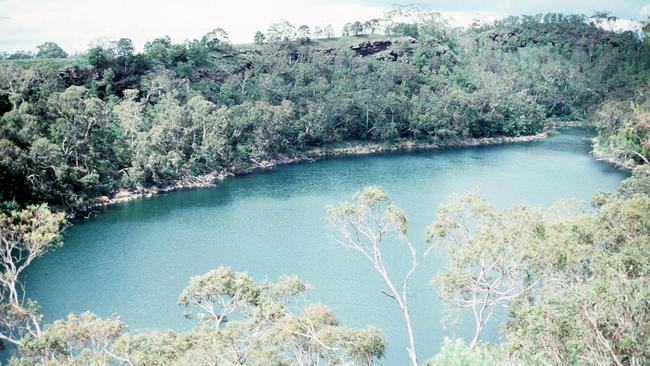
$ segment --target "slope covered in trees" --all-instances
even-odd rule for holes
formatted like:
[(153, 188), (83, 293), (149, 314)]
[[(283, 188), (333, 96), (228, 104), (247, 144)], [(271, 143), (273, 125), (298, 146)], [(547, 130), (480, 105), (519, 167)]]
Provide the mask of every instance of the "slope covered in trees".
[(353, 36), (333, 40), (330, 32), (320, 31), (318, 40), (302, 27), (296, 32), (290, 23), (279, 23), (257, 36), (258, 44), (243, 47), (231, 45), (220, 28), (198, 39), (178, 44), (165, 37), (149, 41), (138, 54), (128, 38), (91, 47), (82, 58), (61, 59), (65, 52), (49, 42), (39, 48), (40, 59), (0, 62), (0, 152), (0, 199), (24, 203), (45, 201), (71, 209), (95, 197), (114, 194), (118, 190), (167, 185), (217, 171), (243, 172), (265, 160), (294, 155), (318, 146), (343, 142), (372, 141), (387, 143), (405, 140), (436, 142), (461, 141), (465, 138), (530, 135), (543, 129), (547, 120), (583, 119), (611, 95), (628, 98), (647, 81), (650, 49), (632, 32), (614, 33), (598, 27), (604, 18), (554, 15), (510, 18), (488, 25), (477, 25), (466, 30), (452, 29), (433, 14), (419, 14), (416, 23), (386, 23), (387, 36), (378, 35), (380, 22), (361, 23)]

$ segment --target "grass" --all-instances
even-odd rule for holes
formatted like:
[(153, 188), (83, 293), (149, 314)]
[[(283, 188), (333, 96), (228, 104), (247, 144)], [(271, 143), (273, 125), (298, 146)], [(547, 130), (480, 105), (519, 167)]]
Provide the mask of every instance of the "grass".
[(14, 64), (26, 68), (37, 66), (45, 65), (50, 66), (61, 67), (70, 66), (74, 64), (83, 64), (87, 63), (85, 57), (75, 56), (76, 57), (60, 58), (49, 59), (37, 58), (28, 59), (8, 60), (0, 60), (0, 65), (5, 64)]

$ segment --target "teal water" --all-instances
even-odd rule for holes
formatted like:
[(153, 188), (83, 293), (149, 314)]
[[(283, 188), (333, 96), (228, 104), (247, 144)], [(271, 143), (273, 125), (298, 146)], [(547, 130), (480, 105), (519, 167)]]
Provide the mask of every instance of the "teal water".
[[(64, 317), (69, 313), (90, 310), (102, 316), (118, 313), (133, 331), (188, 329), (194, 322), (184, 318), (176, 300), (190, 277), (223, 265), (249, 273), (257, 279), (275, 279), (284, 274), (296, 274), (311, 284), (310, 300), (329, 304), (344, 325), (362, 327), (373, 324), (384, 330), (390, 344), (385, 365), (406, 364), (406, 336), (397, 307), (382, 292), (382, 281), (360, 254), (337, 246), (329, 236), (323, 221), (324, 205), (348, 199), (365, 185), (381, 185), (409, 215), (411, 241), (423, 244), (425, 227), (433, 220), (437, 207), (455, 193), (476, 192), (503, 208), (519, 204), (548, 205), (563, 198), (577, 198), (588, 202), (595, 191), (613, 191), (627, 174), (589, 156), (588, 132), (580, 129), (565, 129), (562, 134), (543, 141), (482, 147), (351, 156), (281, 167), (224, 181), (217, 188), (177, 192), (116, 205), (65, 230), (65, 247), (33, 263), (25, 279), (28, 294), (39, 301), (47, 321)], [(420, 359), (428, 358), (438, 351), (444, 336), (471, 337), (471, 323), (463, 324), (456, 330), (444, 329), (441, 320), (444, 310), (428, 282), (445, 262), (444, 252), (434, 252), (414, 277), (411, 302)], [(405, 252), (389, 252), (391, 269), (398, 273), (405, 268)], [(484, 335), (483, 340), (498, 341), (498, 325), (493, 323)]]

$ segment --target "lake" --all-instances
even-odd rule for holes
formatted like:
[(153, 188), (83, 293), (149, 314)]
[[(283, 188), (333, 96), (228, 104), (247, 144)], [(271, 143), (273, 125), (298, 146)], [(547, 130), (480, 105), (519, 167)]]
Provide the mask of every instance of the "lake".
[[(223, 181), (215, 188), (176, 192), (115, 205), (67, 229), (64, 236), (64, 247), (36, 261), (26, 274), (25, 283), (29, 296), (39, 301), (47, 321), (64, 317), (69, 313), (90, 310), (102, 316), (118, 313), (132, 331), (188, 329), (195, 323), (183, 317), (183, 309), (175, 302), (191, 276), (201, 274), (222, 265), (247, 272), (257, 280), (268, 279), (275, 280), (283, 274), (297, 274), (313, 286), (308, 300), (328, 304), (346, 326), (360, 327), (374, 324), (385, 332), (389, 345), (385, 365), (405, 365), (407, 338), (397, 306), (380, 291), (384, 288), (380, 278), (360, 254), (340, 247), (330, 238), (323, 219), (325, 205), (347, 200), (366, 185), (381, 185), (410, 217), (410, 240), (423, 246), (425, 228), (433, 220), (437, 207), (455, 193), (476, 192), (501, 208), (522, 204), (547, 206), (558, 200), (575, 197), (588, 203), (595, 191), (613, 191), (628, 174), (590, 156), (590, 131), (571, 128), (544, 141), (464, 148), (349, 156), (281, 167)], [(445, 329), (441, 321), (445, 312), (430, 284), (431, 277), (445, 264), (445, 253), (435, 250), (413, 278), (411, 302), (419, 355), (422, 361), (438, 352), (444, 336), (462, 336), (469, 342), (472, 332), (471, 318), (456, 329)], [(395, 249), (389, 253), (392, 270), (398, 273), (405, 268), (405, 252)], [(498, 341), (498, 324), (492, 323), (483, 336), (483, 340)]]

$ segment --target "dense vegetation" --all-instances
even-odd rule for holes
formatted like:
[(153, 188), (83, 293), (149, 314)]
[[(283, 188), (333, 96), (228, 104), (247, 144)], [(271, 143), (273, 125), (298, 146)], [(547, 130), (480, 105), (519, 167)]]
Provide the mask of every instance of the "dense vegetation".
[[(0, 200), (14, 200), (21, 204), (46, 202), (72, 209), (98, 196), (113, 194), (120, 189), (138, 190), (144, 187), (160, 187), (179, 182), (192, 183), (208, 172), (244, 172), (266, 160), (295, 155), (318, 146), (357, 141), (392, 142), (410, 140), (449, 143), (472, 137), (514, 136), (535, 134), (543, 129), (546, 121), (584, 119), (591, 110), (612, 95), (627, 99), (647, 81), (650, 51), (634, 32), (613, 33), (599, 27), (607, 18), (556, 15), (508, 18), (489, 25), (479, 24), (466, 30), (451, 29), (434, 16), (418, 14), (418, 23), (397, 23), (390, 18), (357, 26), (352, 37), (313, 39), (308, 28), (300, 27), (297, 34), (292, 25), (282, 21), (256, 37), (259, 45), (233, 46), (220, 28), (196, 40), (175, 44), (165, 37), (150, 41), (139, 54), (128, 39), (93, 46), (81, 57), (64, 59), (65, 52), (50, 42), (39, 47), (40, 58), (0, 61), (0, 176)], [(379, 30), (383, 23), (391, 35), (362, 34)], [(320, 37), (331, 37), (331, 32), (318, 31)]]
[(627, 98), (615, 98), (608, 100), (601, 105), (593, 115), (593, 122), (599, 129), (599, 138), (595, 153), (618, 163), (629, 167), (639, 164), (650, 164), (650, 96), (648, 95), (650, 88), (646, 86), (637, 90), (635, 94)]
[[(348, 329), (322, 304), (305, 304), (301, 297), (309, 286), (294, 276), (259, 283), (246, 274), (222, 267), (190, 279), (178, 301), (197, 322), (189, 332), (131, 333), (117, 317), (102, 319), (88, 312), (44, 325), (37, 304), (26, 296), (20, 275), (33, 261), (61, 243), (60, 230), (66, 219), (49, 205), (71, 210), (99, 195), (197, 180), (214, 171), (242, 172), (271, 159), (297, 155), (312, 148), (344, 142), (374, 141), (388, 144), (404, 140), (450, 143), (473, 137), (517, 136), (538, 133), (551, 121), (592, 118), (599, 129), (598, 151), (618, 161), (627, 160), (639, 165), (616, 193), (595, 195), (592, 209), (565, 203), (546, 209), (523, 207), (498, 210), (479, 197), (464, 195), (441, 207), (425, 238), (409, 239), (407, 215), (378, 187), (367, 187), (350, 202), (328, 207), (326, 219), (339, 243), (366, 256), (386, 284), (386, 295), (398, 306), (410, 338), (407, 350), (412, 365), (566, 365), (645, 365), (650, 358), (650, 171), (647, 164), (650, 142), (647, 89), (650, 49), (634, 32), (611, 33), (599, 26), (610, 18), (557, 15), (510, 18), (464, 30), (452, 29), (430, 14), (417, 14), (418, 22), (395, 22), (390, 13), (386, 19), (346, 24), (347, 37), (333, 40), (331, 28), (314, 32), (282, 22), (255, 36), (255, 45), (232, 46), (219, 28), (197, 40), (174, 45), (167, 37), (153, 40), (138, 54), (128, 39), (92, 47), (81, 57), (70, 58), (56, 43), (42, 44), (36, 57), (0, 61), (0, 225), (0, 339), (20, 348), (13, 365), (50, 365), (113, 364), (136, 365), (374, 364), (382, 358), (387, 345), (379, 329)], [(476, 335), (470, 340), (448, 340), (437, 356), (425, 362), (415, 349), (408, 300), (409, 278), (431, 251), (449, 252), (450, 262), (431, 282), (450, 309), (473, 313)], [(383, 265), (382, 246), (389, 237), (402, 243), (413, 265), (404, 278), (393, 278)], [(501, 345), (482, 344), (479, 336), (495, 309), (509, 309)], [(387, 35), (373, 35), (383, 27)]]

